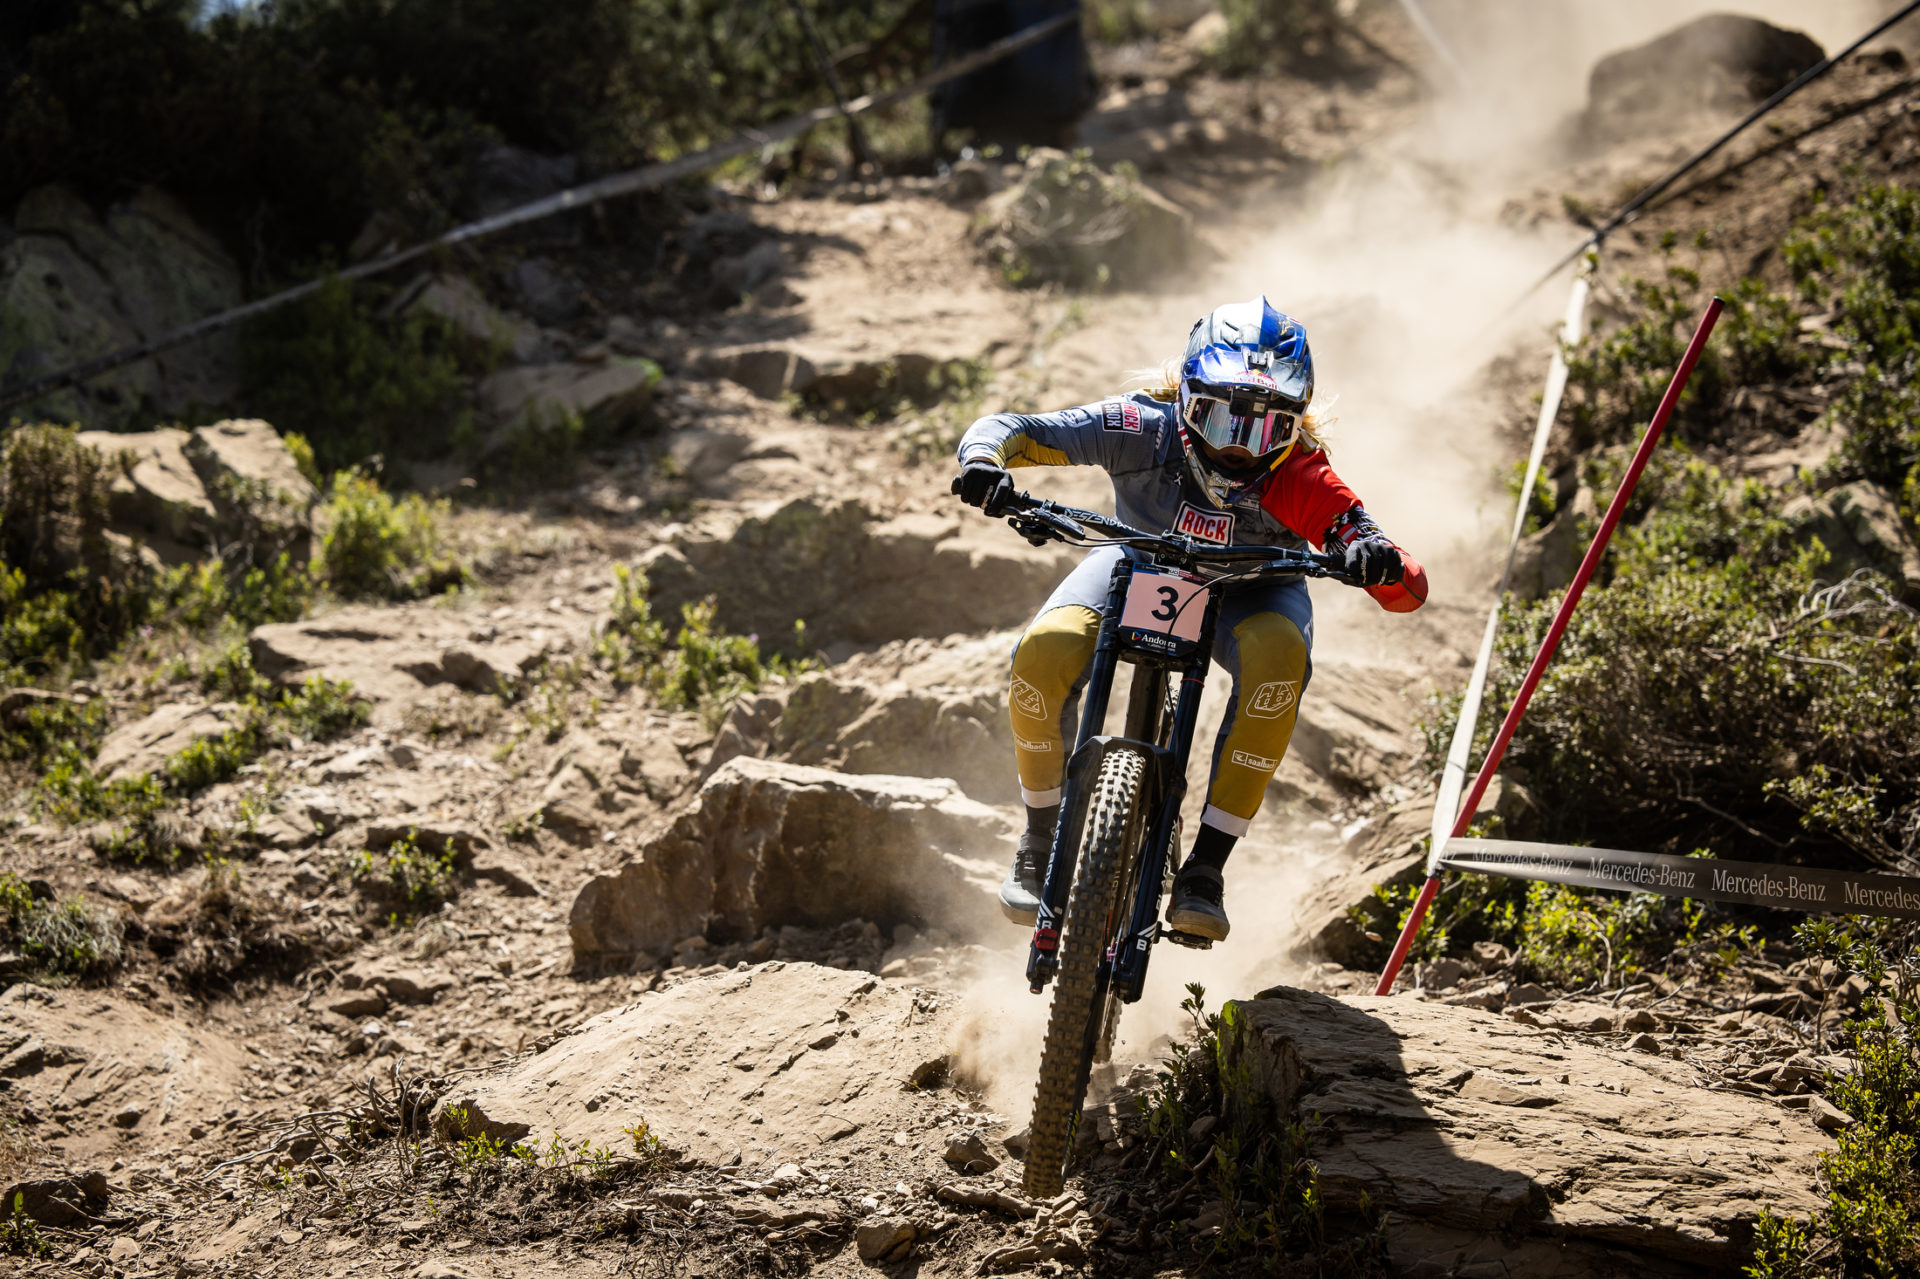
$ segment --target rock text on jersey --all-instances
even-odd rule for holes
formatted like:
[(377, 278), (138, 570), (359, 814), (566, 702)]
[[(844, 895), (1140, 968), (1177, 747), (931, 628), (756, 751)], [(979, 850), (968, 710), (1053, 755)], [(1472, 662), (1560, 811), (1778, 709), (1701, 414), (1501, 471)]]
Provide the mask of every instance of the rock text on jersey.
[(1210, 512), (1199, 509), (1191, 503), (1182, 502), (1173, 531), (1201, 540), (1221, 545), (1231, 545), (1233, 522), (1233, 516), (1227, 512)]
[(1102, 409), (1103, 429), (1112, 432), (1122, 432), (1138, 434), (1141, 430), (1141, 419), (1139, 406), (1130, 402), (1114, 400), (1103, 402)]

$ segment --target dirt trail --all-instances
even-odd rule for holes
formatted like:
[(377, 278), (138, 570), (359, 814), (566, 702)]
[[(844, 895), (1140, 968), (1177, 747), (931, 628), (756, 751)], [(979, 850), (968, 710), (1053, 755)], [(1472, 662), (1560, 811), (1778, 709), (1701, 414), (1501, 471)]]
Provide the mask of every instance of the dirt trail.
[[(458, 598), (268, 628), (253, 638), (256, 665), (276, 676), (345, 675), (377, 703), (371, 726), (338, 742), (281, 749), (191, 804), (191, 825), (253, 831), (247, 885), (312, 960), (208, 990), (155, 963), (102, 991), (16, 986), (0, 999), (0, 1079), (30, 1121), (35, 1167), (106, 1170), (114, 1203), (87, 1247), (22, 1273), (484, 1276), (634, 1267), (663, 1273), (856, 1272), (891, 1256), (936, 1273), (1086, 1264), (1099, 1237), (1127, 1267), (1161, 1265), (1129, 1121), (1191, 981), (1227, 997), (1285, 985), (1352, 993), (1360, 977), (1308, 949), (1386, 867), (1406, 867), (1425, 825), (1417, 723), (1429, 695), (1461, 679), (1479, 630), (1507, 500), (1498, 480), (1546, 357), (1556, 295), (1501, 309), (1573, 237), (1559, 193), (1600, 200), (1709, 125), (1490, 174), (1431, 145), (1461, 118), (1418, 84), (1419, 43), (1387, 9), (1366, 27), (1385, 56), (1362, 77), (1248, 88), (1197, 72), (1176, 37), (1125, 52), (1088, 134), (1098, 158), (1130, 155), (1202, 215), (1203, 262), (1152, 292), (1070, 297), (1010, 290), (966, 242), (967, 206), (932, 178), (768, 202), (738, 194), (728, 216), (779, 251), (777, 270), (738, 307), (667, 337), (662, 435), (603, 451), (533, 515), (465, 510), (456, 528), (485, 585)], [(1260, 290), (1309, 324), (1337, 467), (1434, 574), (1435, 600), (1412, 618), (1387, 617), (1356, 593), (1317, 589), (1315, 676), (1291, 754), (1233, 868), (1234, 943), (1203, 956), (1165, 947), (1097, 1090), (1075, 1197), (1037, 1210), (1011, 1194), (1044, 1005), (1023, 990), (1018, 931), (994, 924), (986, 898), (1018, 813), (980, 759), (1010, 761), (999, 683), (1012, 631), (1064, 565), (952, 506), (945, 460), (910, 461), (911, 422), (880, 425), (807, 400), (794, 379), (821, 374), (848, 395), (922, 366), (977, 362), (988, 402), (1048, 407), (1098, 398), (1176, 352), (1196, 314)], [(1753, 1213), (1728, 1150), (1798, 1203), (1824, 1138), (1811, 1121), (1673, 1060), (1609, 1065), (1628, 1035), (1667, 1029), (1706, 1054), (1698, 1026), (1637, 1007), (1650, 993), (1579, 1025), (1388, 1000), (1315, 1042), (1260, 1049), (1332, 1087), (1344, 1151), (1404, 1187), (1396, 1255), (1462, 1273), (1666, 1274), (1728, 1263)], [(865, 577), (832, 584), (851, 601), (822, 639), (829, 666), (744, 699), (718, 724), (610, 682), (583, 660), (610, 607), (610, 563), (635, 563), (739, 612), (775, 614), (857, 556)], [(638, 1157), (637, 1123), (687, 1161), (640, 1193), (474, 1174), (472, 1201), (437, 1203), (426, 1186), (464, 1157), (382, 1135), (379, 1159), (338, 1187), (323, 1163), (279, 1162), (338, 1139), (417, 1121), (430, 1103), (442, 1134), (563, 1142)], [(825, 799), (814, 770), (911, 776), (846, 789), (915, 815), (860, 854), (894, 873), (933, 851), (967, 906), (950, 912), (875, 891), (837, 920), (765, 887), (838, 866), (850, 819)], [(77, 831), (27, 824), (0, 834), (20, 873), (115, 900), (150, 923), (202, 890), (204, 872), (107, 865)], [(405, 837), (457, 851), (458, 895), (426, 923), (396, 931), (342, 866)], [(709, 905), (630, 944), (581, 943), (582, 889), (659, 873), (671, 846)], [(1620, 265), (1642, 262), (1655, 226), (1745, 218), (1744, 236), (1778, 226), (1793, 200), (1774, 183), (1791, 156), (1763, 151), (1620, 244)], [(1647, 1120), (1627, 1097), (1661, 1094), (1668, 1173), (1696, 1179), (1681, 1226), (1656, 1184), (1638, 1201), (1598, 1193)], [(1407, 1096), (1339, 1092), (1381, 1027), (1423, 1039)], [(1891, 69), (1843, 74), (1786, 117), (1798, 129), (1883, 91)], [(1024, 472), (1035, 490), (1093, 506), (1109, 500), (1097, 475)], [(1425, 1184), (1463, 1159), (1490, 1167), (1488, 1199)], [(1538, 1143), (1566, 1149), (1549, 1188), (1519, 1172)], [(1434, 1162), (1389, 1169), (1407, 1131), (1430, 1135)], [(545, 671), (539, 697), (505, 706), (490, 687)], [(129, 720), (146, 708), (131, 681), (109, 692)], [(948, 429), (953, 399), (903, 414)], [(1226, 689), (1216, 680), (1201, 729), (1209, 740)], [(1851, 146), (1830, 128), (1806, 148)], [(738, 547), (768, 566), (741, 574)]]

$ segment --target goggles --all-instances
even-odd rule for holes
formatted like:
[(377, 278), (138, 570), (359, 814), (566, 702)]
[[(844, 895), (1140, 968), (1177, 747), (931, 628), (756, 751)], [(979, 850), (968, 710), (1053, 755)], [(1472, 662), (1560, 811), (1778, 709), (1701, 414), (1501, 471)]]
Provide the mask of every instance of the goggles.
[(1253, 459), (1263, 459), (1295, 442), (1302, 414), (1284, 406), (1294, 403), (1263, 387), (1234, 387), (1227, 396), (1219, 395), (1225, 388), (1195, 386), (1183, 413), (1186, 427), (1212, 451), (1242, 450)]

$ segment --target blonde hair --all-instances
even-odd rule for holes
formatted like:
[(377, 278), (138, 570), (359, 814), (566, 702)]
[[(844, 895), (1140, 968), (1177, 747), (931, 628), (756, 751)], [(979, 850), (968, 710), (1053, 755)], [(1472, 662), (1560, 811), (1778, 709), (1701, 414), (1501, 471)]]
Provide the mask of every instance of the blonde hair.
[[(1180, 370), (1184, 360), (1177, 358), (1168, 361), (1161, 367), (1135, 370), (1128, 375), (1127, 383), (1153, 399), (1170, 403), (1177, 400)], [(1302, 415), (1299, 430), (1299, 440), (1306, 445), (1308, 450), (1327, 451), (1325, 431), (1333, 419), (1308, 411)]]

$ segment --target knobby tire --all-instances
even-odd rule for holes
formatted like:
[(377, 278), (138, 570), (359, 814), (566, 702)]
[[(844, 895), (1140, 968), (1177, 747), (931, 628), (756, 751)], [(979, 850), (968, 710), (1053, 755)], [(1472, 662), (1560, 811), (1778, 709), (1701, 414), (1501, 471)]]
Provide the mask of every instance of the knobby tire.
[(1107, 754), (1095, 779), (1074, 881), (1059, 942), (1059, 962), (1039, 1070), (1023, 1184), (1028, 1196), (1044, 1199), (1059, 1195), (1073, 1147), (1092, 1064), (1109, 1050), (1119, 1013), (1109, 995), (1103, 961), (1112, 937), (1122, 924), (1123, 890), (1142, 824), (1139, 808), (1144, 761), (1136, 751), (1120, 749)]

